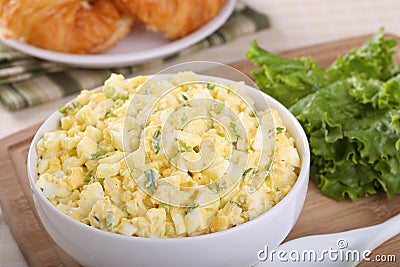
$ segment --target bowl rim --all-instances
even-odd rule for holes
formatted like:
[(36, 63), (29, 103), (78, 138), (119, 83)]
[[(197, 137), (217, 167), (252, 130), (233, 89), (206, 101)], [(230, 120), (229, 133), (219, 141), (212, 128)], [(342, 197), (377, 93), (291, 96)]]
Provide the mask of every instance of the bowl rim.
[[(278, 113), (284, 112), (287, 119), (294, 127), (299, 134), (302, 145), (304, 148), (303, 154), (301, 158), (300, 171), (295, 183), (286, 195), (277, 203), (268, 210), (264, 212), (255, 218), (241, 224), (221, 231), (194, 236), (180, 237), (167, 237), (163, 238), (155, 237), (145, 237), (131, 236), (105, 231), (85, 224), (63, 213), (47, 199), (36, 184), (37, 176), (35, 162), (33, 162), (34, 155), (36, 155), (36, 145), (43, 136), (48, 123), (56, 119), (60, 120), (63, 115), (57, 111), (53, 112), (43, 123), (36, 132), (29, 147), (27, 162), (27, 168), (29, 183), (34, 197), (38, 197), (41, 201), (35, 201), (35, 206), (39, 204), (43, 203), (47, 206), (42, 208), (46, 211), (47, 207), (68, 222), (88, 231), (106, 238), (119, 239), (128, 241), (133, 240), (143, 242), (163, 242), (167, 243), (184, 242), (191, 242), (194, 240), (199, 240), (222, 237), (233, 233), (242, 229), (250, 227), (264, 218), (272, 214), (276, 213), (279, 208), (289, 202), (292, 197), (299, 190), (302, 183), (306, 183), (306, 187), (308, 186), (310, 165), (310, 152), (308, 140), (303, 128), (299, 122), (289, 110), (285, 106), (275, 99), (259, 89), (244, 83), (247, 92), (251, 91), (254, 93), (261, 94), (267, 102), (269, 107), (271, 102), (278, 108), (274, 108), (275, 110), (279, 109)], [(199, 77), (218, 80), (231, 83), (235, 81), (219, 77), (207, 75), (195, 74)], [(172, 77), (176, 74), (158, 74), (158, 76)], [(91, 91), (99, 90), (104, 86), (100, 86), (90, 90)], [(141, 75), (151, 78), (156, 75)], [(69, 103), (76, 99), (76, 97), (67, 102)], [(299, 146), (296, 139), (296, 150)], [(124, 80), (129, 80), (134, 78), (128, 78)]]

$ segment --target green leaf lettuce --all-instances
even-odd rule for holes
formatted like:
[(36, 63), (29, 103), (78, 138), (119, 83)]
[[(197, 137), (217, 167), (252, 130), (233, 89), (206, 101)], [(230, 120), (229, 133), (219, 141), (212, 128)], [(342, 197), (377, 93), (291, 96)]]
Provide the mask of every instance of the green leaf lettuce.
[(320, 68), (311, 58), (288, 59), (265, 51), (253, 41), (247, 55), (260, 69), (253, 72), (259, 88), (287, 106), (300, 122), (307, 133), (310, 142), (312, 158), (311, 165), (311, 175), (323, 193), (333, 199), (340, 200), (347, 196), (352, 200), (384, 190), (389, 198), (400, 193), (400, 77), (397, 73), (398, 68), (393, 60), (395, 40), (384, 36), (382, 29), (363, 45), (350, 51), (347, 55), (340, 57), (327, 69)]

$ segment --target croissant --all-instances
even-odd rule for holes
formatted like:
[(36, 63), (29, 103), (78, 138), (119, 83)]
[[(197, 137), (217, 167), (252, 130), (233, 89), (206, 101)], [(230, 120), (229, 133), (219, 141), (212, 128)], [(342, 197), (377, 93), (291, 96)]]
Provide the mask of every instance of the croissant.
[(90, 1), (76, 0), (0, 0), (1, 23), (2, 35), (7, 38), (18, 38), (41, 48), (63, 52), (74, 53), (99, 53), (113, 46), (123, 37), (129, 32), (133, 22), (133, 19), (119, 11), (114, 1), (110, 0), (94, 0)]
[(149, 29), (161, 31), (168, 37), (172, 39), (176, 39), (184, 36), (196, 30), (217, 15), (227, 0), (115, 0), (120, 9), (127, 14), (144, 22)]

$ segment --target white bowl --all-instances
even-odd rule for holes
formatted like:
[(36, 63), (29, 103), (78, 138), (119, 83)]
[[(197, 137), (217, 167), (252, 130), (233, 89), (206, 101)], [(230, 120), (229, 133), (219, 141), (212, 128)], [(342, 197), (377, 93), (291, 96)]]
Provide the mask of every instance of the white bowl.
[[(257, 252), (265, 248), (274, 249), (283, 241), (293, 227), (303, 206), (307, 190), (309, 177), (310, 154), (307, 138), (300, 124), (290, 112), (280, 103), (257, 89), (246, 86), (248, 95), (254, 99), (256, 107), (264, 104), (266, 100), (272, 108), (278, 111), (291, 136), (294, 137), (301, 161), (301, 167), (299, 176), (293, 187), (285, 197), (271, 209), (258, 217), (238, 226), (219, 232), (199, 236), (180, 238), (146, 238), (126, 236), (100, 230), (82, 223), (64, 214), (48, 201), (35, 182), (38, 178), (36, 170), (37, 156), (35, 147), (37, 143), (43, 136), (45, 132), (54, 131), (58, 126), (62, 114), (55, 112), (45, 121), (36, 134), (31, 144), (28, 156), (28, 169), (29, 181), (32, 189), (34, 202), (40, 218), (47, 231), (57, 244), (81, 264), (87, 266), (138, 266), (142, 267), (171, 266), (200, 266), (237, 266), (242, 267), (255, 265), (258, 261)], [(225, 79), (213, 77), (216, 81)]]

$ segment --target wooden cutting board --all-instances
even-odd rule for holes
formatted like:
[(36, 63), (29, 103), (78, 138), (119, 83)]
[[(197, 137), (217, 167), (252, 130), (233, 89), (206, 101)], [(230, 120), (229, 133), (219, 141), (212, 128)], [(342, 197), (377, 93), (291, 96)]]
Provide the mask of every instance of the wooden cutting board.
[[(33, 267), (52, 266), (80, 266), (54, 243), (43, 227), (35, 211), (26, 172), (26, 161), (29, 144), (39, 125), (36, 125), (0, 141), (0, 201), (5, 218), (27, 262)], [(361, 199), (357, 201), (347, 201), (337, 202), (323, 196), (311, 180), (305, 204), (299, 219), (294, 228), (287, 238), (287, 240), (309, 235), (338, 232), (372, 225), (382, 222), (399, 213), (400, 213), (400, 196), (387, 200), (384, 194), (380, 194)], [(339, 54), (343, 55), (350, 49), (363, 43), (368, 37), (363, 36), (294, 50), (280, 53), (288, 57), (295, 57), (307, 55), (311, 56), (322, 66), (328, 66)], [(386, 263), (380, 262), (363, 262), (358, 266), (399, 266), (400, 258), (400, 234), (380, 246), (375, 250), (371, 258), (375, 255), (396, 255), (397, 262)], [(247, 74), (255, 68), (247, 59), (230, 65)], [(219, 75), (217, 70), (213, 75)]]

